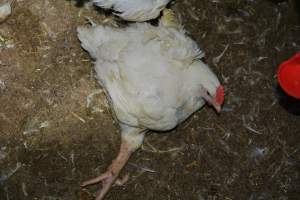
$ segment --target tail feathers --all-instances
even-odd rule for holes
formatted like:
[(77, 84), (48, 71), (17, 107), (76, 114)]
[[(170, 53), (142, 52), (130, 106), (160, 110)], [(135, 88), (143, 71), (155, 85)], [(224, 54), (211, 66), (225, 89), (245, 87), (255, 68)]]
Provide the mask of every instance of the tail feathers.
[(118, 60), (121, 52), (128, 44), (128, 38), (118, 31), (112, 28), (99, 25), (98, 26), (89, 28), (83, 27), (78, 27), (77, 29), (78, 37), (81, 42), (81, 46), (90, 54), (93, 59), (98, 60), (109, 61), (109, 62)]

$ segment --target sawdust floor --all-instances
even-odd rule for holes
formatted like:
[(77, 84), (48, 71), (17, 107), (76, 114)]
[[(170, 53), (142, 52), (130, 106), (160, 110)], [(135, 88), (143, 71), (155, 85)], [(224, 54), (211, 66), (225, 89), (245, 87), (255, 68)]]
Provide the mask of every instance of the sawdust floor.
[[(186, 28), (206, 53), (206, 60), (218, 75), (226, 88), (226, 103), (220, 117), (209, 107), (204, 108), (174, 130), (168, 133), (149, 133), (143, 147), (134, 154), (122, 174), (130, 173), (130, 180), (122, 187), (114, 187), (106, 199), (137, 199), (152, 200), (156, 199), (235, 200), (278, 199), (282, 200), (299, 199), (299, 150), (300, 118), (286, 111), (279, 103), (276, 91), (276, 74), (277, 66), (300, 49), (300, 27), (286, 3), (278, 5), (265, 1), (254, 0), (250, 1), (209, 1), (188, 0), (176, 2), (175, 8), (181, 16)], [(91, 194), (97, 190), (97, 186), (83, 190), (78, 186), (81, 181), (98, 175), (105, 170), (118, 151), (120, 140), (117, 124), (113, 120), (101, 89), (94, 80), (91, 61), (87, 53), (82, 50), (76, 36), (76, 27), (86, 23), (85, 16), (89, 17), (99, 23), (112, 21), (107, 14), (75, 5), (75, 1), (53, 0), (17, 0), (11, 17), (0, 26), (0, 163), (0, 199), (7, 200), (36, 199), (53, 200), (93, 199)], [(225, 48), (224, 55), (219, 57)]]

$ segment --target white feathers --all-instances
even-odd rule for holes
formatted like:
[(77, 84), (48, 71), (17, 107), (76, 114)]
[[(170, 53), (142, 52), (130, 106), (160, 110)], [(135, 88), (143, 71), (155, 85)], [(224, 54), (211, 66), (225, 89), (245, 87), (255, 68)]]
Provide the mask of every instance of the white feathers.
[(0, 23), (1, 23), (6, 20), (8, 16), (10, 16), (12, 11), (11, 4), (12, 4), (14, 0), (10, 0), (5, 3), (1, 5), (0, 6)]
[(217, 78), (209, 68), (199, 59), (202, 54), (196, 43), (188, 37), (183, 29), (178, 30), (160, 25), (157, 27), (144, 23), (133, 24), (126, 28), (122, 29), (118, 29), (99, 25), (99, 26), (89, 28), (81, 27), (78, 28), (78, 36), (84, 49), (86, 49), (95, 60), (95, 68), (99, 82), (107, 92), (113, 109), (116, 116), (121, 123), (129, 126), (155, 130), (168, 130), (173, 128), (205, 104), (201, 96), (202, 90), (208, 91), (211, 95), (215, 94), (217, 88), (220, 84)]
[(99, 7), (105, 8), (106, 9), (110, 9), (114, 10), (114, 14), (128, 21), (133, 21), (140, 22), (150, 20), (158, 17), (160, 13), (166, 6), (171, 0), (93, 0), (94, 4)]
[[(104, 175), (112, 174), (114, 180), (118, 174), (130, 154), (142, 145), (145, 133), (149, 130), (166, 131), (173, 128), (203, 106), (207, 101), (219, 112), (223, 101), (224, 91), (217, 78), (207, 65), (200, 60), (203, 56), (202, 52), (194, 41), (188, 37), (173, 11), (169, 9), (164, 9), (169, 0), (92, 0), (95, 4), (101, 7), (113, 9), (117, 15), (128, 21), (143, 21), (155, 18), (163, 11), (158, 26), (153, 26), (147, 23), (139, 23), (131, 24), (125, 28), (116, 28), (100, 25), (88, 28), (80, 26), (77, 30), (79, 39), (83, 48), (88, 51), (91, 56), (95, 61), (94, 65), (97, 79), (104, 90), (110, 103), (111, 108), (121, 128), (122, 142), (119, 155)], [(104, 178), (102, 189), (96, 199), (102, 199), (112, 183)], [(119, 171), (111, 172), (114, 168)]]

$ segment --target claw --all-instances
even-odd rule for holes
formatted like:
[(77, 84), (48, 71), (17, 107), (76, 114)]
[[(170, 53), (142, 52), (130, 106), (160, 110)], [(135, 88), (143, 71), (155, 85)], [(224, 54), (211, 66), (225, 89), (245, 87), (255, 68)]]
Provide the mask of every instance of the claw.
[(125, 176), (120, 179), (117, 179), (115, 182), (114, 186), (123, 186), (129, 179), (129, 174), (126, 174)]
[(112, 174), (106, 173), (104, 174), (103, 174), (100, 176), (90, 180), (86, 181), (85, 181), (79, 186), (84, 187), (85, 187), (89, 185), (93, 185), (105, 180), (106, 179), (112, 177)]
[(117, 157), (112, 163), (106, 172), (101, 175), (100, 176), (90, 180), (86, 181), (81, 184), (81, 187), (84, 187), (95, 184), (102, 182), (102, 187), (96, 194), (96, 200), (102, 200), (106, 194), (110, 189), (114, 183), (115, 183), (120, 172), (123, 167), (126, 163), (130, 156), (132, 152), (131, 150), (126, 143), (122, 143), (120, 149), (120, 151)]

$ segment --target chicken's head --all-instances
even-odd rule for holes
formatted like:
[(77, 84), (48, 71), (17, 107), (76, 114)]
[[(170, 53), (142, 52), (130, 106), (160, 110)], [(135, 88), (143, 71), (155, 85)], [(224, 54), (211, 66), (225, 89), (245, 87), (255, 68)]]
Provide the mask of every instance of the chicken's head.
[(203, 88), (201, 97), (206, 100), (207, 103), (215, 108), (218, 113), (221, 111), (221, 107), (224, 101), (224, 87), (222, 85), (218, 85), (220, 86), (216, 87), (215, 91), (210, 91), (204, 88)]

